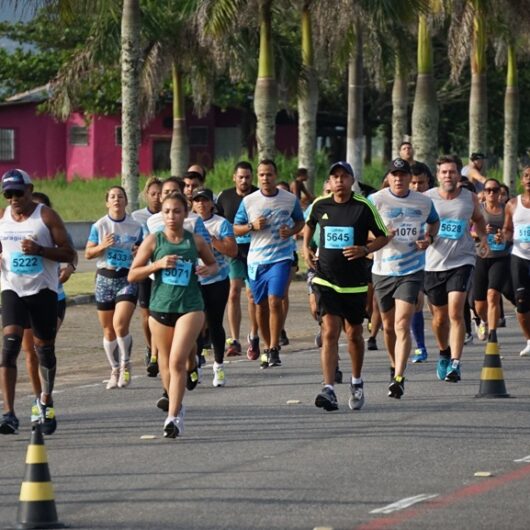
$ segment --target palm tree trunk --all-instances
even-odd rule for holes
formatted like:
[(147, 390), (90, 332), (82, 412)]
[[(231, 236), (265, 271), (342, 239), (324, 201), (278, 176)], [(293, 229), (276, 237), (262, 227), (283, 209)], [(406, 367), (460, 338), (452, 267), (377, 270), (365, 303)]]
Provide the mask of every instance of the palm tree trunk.
[(469, 152), (487, 152), (487, 91), (486, 60), (486, 42), (484, 14), (482, 10), (482, 0), (473, 0), (475, 11), (472, 48), (471, 53), (471, 87), (469, 103)]
[(403, 64), (399, 57), (396, 55), (396, 61), (395, 74), (392, 95), (392, 157), (395, 158), (399, 156), (399, 149), (400, 145), (405, 139), (408, 129), (408, 91), (407, 78)]
[(412, 133), (416, 160), (426, 163), (434, 172), (438, 149), (438, 137), (439, 111), (433, 75), (433, 55), (430, 35), (425, 16), (420, 15), (418, 33), (418, 71), (414, 103), (412, 114)]
[(347, 161), (352, 165), (357, 182), (362, 180), (363, 158), (363, 80), (363, 64), (362, 45), (363, 45), (361, 24), (358, 21), (355, 26), (356, 40), (355, 51), (350, 55), (348, 73), (348, 107), (347, 130)]
[(181, 73), (175, 63), (172, 63), (172, 70), (173, 110), (173, 122), (171, 146), (170, 151), (171, 171), (171, 175), (176, 176), (183, 176), (186, 171), (188, 166), (189, 154), (188, 140), (186, 124), (185, 107), (183, 86)]
[(504, 128), (504, 148), (503, 181), (514, 193), (517, 170), (518, 137), (519, 127), (519, 99), (518, 76), (516, 58), (515, 45), (511, 44), (508, 48), (507, 67), (507, 80), (504, 104), (504, 115), (505, 119)]
[(272, 21), (271, 8), (272, 0), (260, 0), (260, 45), (258, 75), (255, 88), (254, 99), (254, 108), (257, 120), (256, 135), (258, 155), (260, 159), (273, 158), (275, 154), (275, 124), (278, 101), (277, 83), (275, 75), (272, 41)]
[(132, 211), (138, 208), (139, 164), (140, 124), (139, 100), (140, 90), (139, 76), (140, 68), (140, 11), (139, 0), (124, 0), (121, 24), (121, 63), (122, 105), (122, 183), (127, 193), (129, 200), (128, 208)]
[(311, 18), (309, 7), (310, 2), (306, 2), (303, 9), (301, 22), (302, 30), (302, 58), (303, 72), (299, 79), (298, 112), (298, 165), (307, 169), (309, 175), (308, 186), (312, 192), (314, 188), (316, 166), (315, 156), (316, 146), (316, 120), (318, 105), (318, 84), (314, 64)]

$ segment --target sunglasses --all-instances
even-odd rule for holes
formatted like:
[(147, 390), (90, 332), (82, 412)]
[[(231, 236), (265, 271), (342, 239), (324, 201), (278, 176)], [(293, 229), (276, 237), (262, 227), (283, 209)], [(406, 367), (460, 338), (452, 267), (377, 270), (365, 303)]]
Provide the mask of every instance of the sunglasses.
[(13, 197), (20, 198), (24, 196), (25, 191), (21, 190), (8, 190), (3, 193), (3, 194), (6, 199), (12, 199)]
[(492, 188), (484, 188), (484, 191), (487, 193), (496, 193), (500, 191), (500, 189), (499, 187), (496, 187)]

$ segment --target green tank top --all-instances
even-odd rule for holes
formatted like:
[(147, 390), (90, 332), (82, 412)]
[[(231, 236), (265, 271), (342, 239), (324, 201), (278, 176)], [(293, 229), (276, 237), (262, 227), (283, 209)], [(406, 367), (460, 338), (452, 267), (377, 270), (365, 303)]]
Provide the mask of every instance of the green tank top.
[(175, 254), (180, 256), (175, 268), (156, 271), (152, 288), (149, 308), (154, 311), (164, 313), (186, 313), (204, 310), (204, 305), (195, 269), (198, 257), (198, 253), (193, 236), (190, 232), (185, 230), (182, 241), (177, 244), (169, 242), (162, 231), (156, 234), (156, 245), (152, 258), (153, 262), (167, 255)]

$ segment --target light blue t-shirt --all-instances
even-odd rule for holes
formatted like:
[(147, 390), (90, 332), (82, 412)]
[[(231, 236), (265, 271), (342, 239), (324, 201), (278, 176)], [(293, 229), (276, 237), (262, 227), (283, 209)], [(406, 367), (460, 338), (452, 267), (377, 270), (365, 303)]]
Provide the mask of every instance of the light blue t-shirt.
[[(203, 221), (206, 228), (211, 238), (222, 240), (228, 237), (234, 238), (233, 226), (223, 217), (214, 214), (213, 216), (208, 219)], [(202, 285), (206, 285), (218, 282), (227, 279), (229, 272), (229, 264), (224, 255), (212, 246), (214, 255), (218, 266), (218, 271), (214, 275), (205, 277), (199, 276), (199, 280)]]

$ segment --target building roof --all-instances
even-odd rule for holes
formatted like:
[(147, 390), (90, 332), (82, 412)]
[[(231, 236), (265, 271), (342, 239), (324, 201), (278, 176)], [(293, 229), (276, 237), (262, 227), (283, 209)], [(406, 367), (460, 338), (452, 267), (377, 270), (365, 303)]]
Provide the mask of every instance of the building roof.
[(17, 104), (36, 103), (41, 103), (45, 101), (49, 98), (50, 94), (50, 83), (37, 87), (27, 91), (16, 94), (8, 98), (4, 102), (0, 102), (2, 106)]

